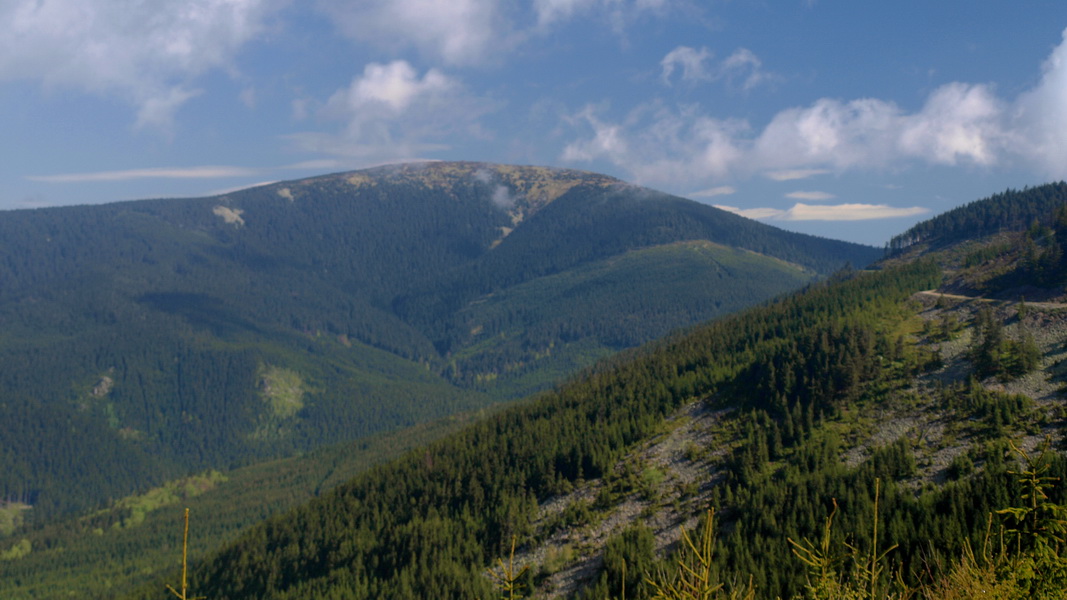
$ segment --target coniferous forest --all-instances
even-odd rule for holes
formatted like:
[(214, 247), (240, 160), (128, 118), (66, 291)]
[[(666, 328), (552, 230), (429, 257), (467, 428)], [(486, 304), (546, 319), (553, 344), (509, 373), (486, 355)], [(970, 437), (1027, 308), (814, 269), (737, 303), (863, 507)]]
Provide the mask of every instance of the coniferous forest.
[(5, 212), (0, 217), (0, 361), (0, 497), (34, 507), (23, 516), (42, 524), (205, 469), (228, 469), (410, 426), (531, 394), (611, 353), (793, 290), (849, 261), (864, 265), (878, 255), (872, 248), (784, 232), (707, 206), (586, 172), (475, 163), (439, 163), (384, 168), (269, 185), (211, 198), (137, 201), (105, 205)]
[[(178, 564), (143, 566), (148, 576), (93, 584), (92, 560), (122, 560), (123, 551), (114, 532), (162, 527), (156, 515), (232, 493), (237, 480), (273, 496), (263, 521), (240, 532), (194, 510), (209, 528), (190, 565), (189, 592), (209, 598), (487, 598), (496, 597), (655, 598), (956, 598), (961, 597), (1062, 598), (1067, 586), (1067, 462), (1063, 454), (1067, 350), (1061, 245), (1067, 232), (1062, 202), (1043, 204), (1059, 185), (1002, 194), (957, 210), (952, 219), (987, 223), (967, 237), (960, 230), (931, 243), (931, 226), (921, 225), (885, 260), (866, 270), (845, 269), (751, 308), (669, 334), (603, 359), (565, 381), (509, 406), (420, 429), (407, 438), (389, 437), (317, 450), (303, 464), (280, 461), (180, 480), (157, 492), (51, 529), (24, 525), (0, 540), (4, 597), (57, 597), (73, 590), (48, 588), (49, 556), (86, 557), (81, 580), (100, 597), (156, 598), (179, 578)], [(569, 236), (514, 238), (539, 257), (528, 266), (535, 277), (494, 255), (462, 270), (468, 282), (429, 302), (432, 276), (390, 297), (391, 314), (425, 339), (403, 351), (456, 390), (454, 411), (480, 407), (466, 393), (493, 394), (485, 365), (495, 364), (498, 379), (511, 358), (476, 356), (472, 318), (496, 332), (542, 328), (549, 344), (588, 339), (634, 309), (631, 297), (604, 299), (609, 314), (580, 311), (571, 323), (550, 321), (567, 298), (595, 297), (635, 281), (623, 263), (667, 265), (680, 253), (710, 261), (720, 242), (668, 242), (655, 227), (623, 259), (568, 268), (548, 250)], [(244, 328), (228, 337), (224, 307), (153, 296), (152, 307), (220, 326), (209, 347), (218, 378), (179, 380), (186, 415), (196, 415), (197, 386), (246, 388), (226, 375), (227, 359), (252, 372), (250, 385), (289, 391), (267, 396), (273, 417), (255, 422), (258, 440), (299, 439), (285, 415), (307, 411), (290, 391), (323, 364), (264, 361)], [(117, 443), (112, 452), (164, 483), (158, 465)], [(700, 297), (681, 271), (663, 295), (684, 299)], [(630, 226), (656, 221), (658, 208), (641, 205)], [(290, 351), (280, 319), (273, 329), (280, 357)], [(280, 498), (316, 481), (310, 501)], [(495, 345), (505, 357), (522, 356), (531, 346)], [(67, 566), (63, 587), (77, 585), (78, 565)], [(401, 349), (374, 345), (387, 365)], [(593, 211), (598, 201), (574, 196), (579, 211)], [(564, 194), (527, 220), (568, 204)], [(332, 329), (328, 340), (306, 335), (311, 344), (339, 344)], [(254, 512), (250, 495), (226, 495)], [(117, 376), (88, 382), (118, 389)], [(996, 212), (1024, 216), (993, 225)], [(587, 253), (614, 242), (590, 238)], [(229, 457), (222, 441), (204, 446)], [(758, 252), (780, 257), (769, 240)], [(371, 338), (347, 331), (349, 343)], [(672, 213), (682, 229), (696, 226)], [(397, 381), (415, 373), (396, 368)], [(171, 557), (181, 550), (171, 536)]]

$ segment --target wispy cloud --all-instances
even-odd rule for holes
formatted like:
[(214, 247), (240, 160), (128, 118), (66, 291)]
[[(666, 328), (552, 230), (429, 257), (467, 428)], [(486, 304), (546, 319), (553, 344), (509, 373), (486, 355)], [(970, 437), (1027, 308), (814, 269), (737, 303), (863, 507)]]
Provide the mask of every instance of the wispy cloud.
[(730, 212), (752, 219), (767, 219), (776, 217), (782, 214), (784, 211), (772, 208), (755, 208), (743, 209), (739, 207), (727, 205), (713, 205), (717, 208)]
[(616, 32), (622, 32), (626, 25), (645, 13), (654, 13), (666, 11), (675, 0), (534, 0), (534, 9), (537, 15), (539, 26), (543, 27), (566, 21), (584, 14), (599, 14), (604, 16)]
[(112, 171), (27, 176), (27, 179), (40, 182), (56, 183), (116, 182), (143, 179), (205, 179), (252, 176), (262, 172), (258, 169), (229, 166), (197, 166), (193, 167), (167, 167)]
[(762, 62), (756, 55), (746, 48), (739, 48), (722, 62), (720, 66), (720, 71), (723, 77), (733, 81), (740, 81), (743, 90), (749, 90), (763, 83), (778, 79), (776, 75), (765, 72), (762, 68)]
[(737, 190), (731, 186), (718, 186), (716, 187), (710, 188), (688, 194), (692, 197), (707, 198), (724, 195), (733, 195)]
[[(243, 82), (237, 59), (250, 43), (292, 26), (283, 10), (294, 3), (290, 0), (6, 0), (0, 3), (0, 81), (32, 81), (46, 88), (66, 88), (121, 100), (134, 108), (136, 127), (171, 133), (178, 111), (212, 85), (202, 76), (216, 70)], [(535, 0), (530, 8), (493, 0), (319, 0), (307, 3), (331, 20), (343, 37), (373, 45), (393, 55), (412, 48), (433, 64), (452, 66), (498, 63), (514, 49), (578, 16), (598, 19), (621, 31), (639, 15), (663, 13), (676, 0)], [(245, 87), (238, 99), (250, 109), (260, 102), (254, 87)], [(296, 104), (293, 112), (304, 112)]]
[(671, 79), (676, 69), (680, 69), (680, 78), (684, 81), (698, 81), (712, 78), (706, 63), (713, 55), (706, 47), (698, 50), (687, 46), (679, 46), (667, 54), (661, 61), (661, 76), (665, 84), (670, 85)]
[(816, 201), (822, 201), (832, 199), (836, 197), (834, 194), (820, 191), (795, 191), (785, 194), (785, 197), (793, 199)]
[(885, 205), (850, 203), (831, 205), (813, 205), (797, 203), (789, 209), (762, 208), (750, 208), (744, 209), (732, 206), (718, 205), (716, 207), (753, 219), (784, 221), (860, 221), (915, 216), (928, 213), (929, 209), (921, 207), (894, 207)]
[(269, 180), (255, 183), (218, 189), (216, 190), (211, 190), (203, 194), (206, 196), (219, 196), (229, 194), (240, 191), (273, 184), (279, 182), (276, 180)]
[(282, 168), (290, 170), (311, 170), (318, 171), (343, 168), (347, 165), (342, 161), (334, 158), (327, 158), (325, 159), (314, 159), (286, 165)]
[(815, 176), (831, 173), (826, 169), (796, 169), (790, 170), (773, 171), (765, 173), (764, 176), (775, 181), (785, 181), (805, 179)]
[(318, 0), (316, 6), (334, 22), (343, 35), (360, 42), (370, 43), (395, 55), (404, 49), (415, 48), (424, 58), (451, 66), (497, 64), (513, 50), (542, 36), (575, 19), (586, 18), (604, 23), (620, 34), (639, 18), (649, 14), (664, 14), (677, 0), (533, 0), (531, 10), (526, 10), (521, 3), (492, 0), (362, 0)]
[(776, 80), (777, 76), (762, 70), (762, 62), (756, 55), (746, 48), (739, 48), (726, 58), (719, 62), (714, 62), (714, 53), (704, 46), (698, 50), (687, 46), (679, 46), (664, 56), (660, 63), (662, 80), (667, 85), (671, 85), (671, 81), (676, 69), (680, 71), (680, 80), (691, 82), (724, 80), (746, 91), (751, 89), (762, 83)]
[(212, 69), (232, 69), (236, 52), (263, 31), (265, 19), (281, 4), (281, 0), (161, 0), (150, 2), (123, 0), (13, 0), (0, 3), (0, 80), (36, 80), (47, 86), (68, 87), (91, 93), (116, 96), (136, 107), (138, 126), (169, 130), (176, 111), (187, 101), (200, 93), (192, 79)]

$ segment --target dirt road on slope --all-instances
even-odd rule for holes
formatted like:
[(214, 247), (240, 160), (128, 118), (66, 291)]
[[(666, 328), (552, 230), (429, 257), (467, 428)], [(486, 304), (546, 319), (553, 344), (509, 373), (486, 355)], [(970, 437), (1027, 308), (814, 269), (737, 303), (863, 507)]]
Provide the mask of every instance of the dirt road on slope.
[[(940, 292), (936, 290), (927, 290), (925, 291), (917, 292), (917, 295), (933, 298), (942, 298), (966, 301), (975, 301), (991, 303), (1010, 304), (1017, 302), (1013, 300), (992, 299), (988, 298), (973, 296), (967, 296)], [(1067, 303), (1049, 302), (1032, 302), (1026, 301), (1026, 306), (1037, 309), (1060, 309), (1067, 308)]]

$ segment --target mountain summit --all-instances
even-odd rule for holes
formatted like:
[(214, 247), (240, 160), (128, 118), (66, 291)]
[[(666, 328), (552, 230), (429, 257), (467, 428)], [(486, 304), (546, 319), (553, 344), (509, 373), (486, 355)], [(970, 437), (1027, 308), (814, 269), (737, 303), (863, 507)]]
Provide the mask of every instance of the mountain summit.
[(259, 460), (409, 425), (532, 393), (608, 354), (795, 289), (848, 263), (861, 267), (879, 254), (872, 248), (782, 231), (708, 206), (599, 175), (578, 171), (465, 162), (404, 164), (266, 185), (214, 197), (154, 200), (0, 213), (0, 358), (8, 367), (0, 378), (2, 445), (0, 496), (21, 499), (43, 516), (81, 508), (191, 471)]

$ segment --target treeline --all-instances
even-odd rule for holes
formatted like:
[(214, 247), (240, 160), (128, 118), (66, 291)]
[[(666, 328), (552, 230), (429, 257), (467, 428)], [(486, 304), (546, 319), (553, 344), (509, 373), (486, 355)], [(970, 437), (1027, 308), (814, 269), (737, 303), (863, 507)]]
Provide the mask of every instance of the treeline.
[(1028, 226), (971, 250), (963, 259), (964, 277), (968, 284), (981, 293), (1024, 300), (1024, 292), (1029, 288), (1043, 288), (1048, 291), (1060, 288), (1067, 282), (1067, 254), (1064, 249), (1067, 244), (1067, 204), (1060, 203), (1045, 216), (1034, 219)]
[(915, 244), (924, 243), (935, 245), (945, 245), (958, 241), (972, 239), (1007, 231), (1024, 231), (1037, 221), (1047, 224), (1060, 206), (1067, 202), (1067, 183), (1061, 182), (1032, 187), (1027, 187), (1020, 191), (1009, 189), (1004, 192), (960, 206), (914, 226), (903, 233), (892, 238), (888, 244), (887, 251), (894, 253), (902, 251)]
[(528, 531), (538, 501), (571, 488), (577, 481), (605, 476), (630, 445), (646, 437), (665, 416), (687, 401), (708, 396), (749, 366), (764, 346), (851, 315), (888, 313), (912, 292), (935, 285), (939, 270), (933, 265), (921, 264), (895, 270), (861, 275), (833, 285), (819, 286), (784, 300), (711, 325), (594, 372), (533, 403), (479, 423), (467, 431), (372, 472), (297, 511), (268, 521), (197, 569), (192, 588), (213, 598), (381, 597), (418, 598), (431, 592), (438, 597), (485, 597), (491, 590), (479, 571), (495, 556), (503, 554), (513, 534), (521, 540)]

